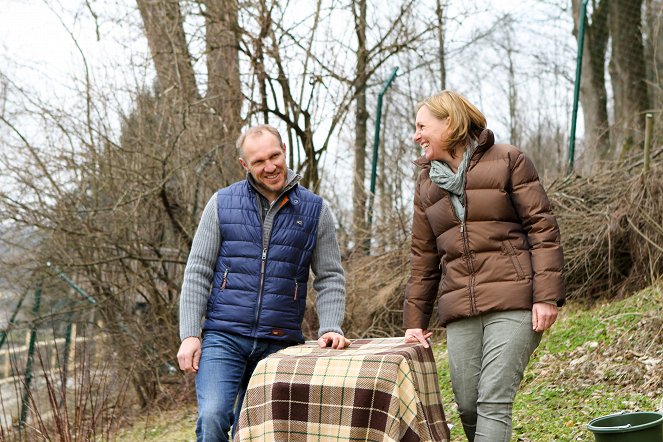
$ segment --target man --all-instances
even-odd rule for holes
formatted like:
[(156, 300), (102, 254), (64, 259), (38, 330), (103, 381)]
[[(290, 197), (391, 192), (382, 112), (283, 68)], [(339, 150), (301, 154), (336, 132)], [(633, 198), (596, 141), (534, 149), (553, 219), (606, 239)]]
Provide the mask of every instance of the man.
[[(198, 441), (227, 441), (231, 424), (236, 423), (250, 377), (258, 362), (275, 351), (304, 341), (301, 326), (306, 304), (307, 279), (311, 268), (315, 276), (314, 287), (318, 293), (317, 307), (320, 324), (318, 344), (341, 350), (350, 344), (341, 331), (345, 302), (345, 283), (332, 213), (323, 199), (297, 183), (301, 178), (285, 166), (285, 146), (277, 130), (269, 125), (261, 125), (249, 129), (238, 138), (237, 145), (240, 163), (247, 173), (246, 179), (218, 191), (208, 202), (195, 235), (185, 271), (180, 301), (180, 335), (182, 342), (177, 356), (181, 370), (195, 373), (199, 415), (196, 428)], [(203, 314), (202, 338), (200, 324)]]

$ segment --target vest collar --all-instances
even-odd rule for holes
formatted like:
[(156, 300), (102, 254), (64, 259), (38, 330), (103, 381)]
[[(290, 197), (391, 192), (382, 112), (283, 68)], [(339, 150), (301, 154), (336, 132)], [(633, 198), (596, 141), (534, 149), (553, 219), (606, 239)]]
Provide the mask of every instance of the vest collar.
[[(281, 197), (297, 185), (302, 178), (300, 175), (290, 169), (287, 169), (286, 182), (285, 186), (274, 201), (278, 201)], [(251, 174), (247, 172), (246, 175), (246, 180), (254, 191), (260, 193), (257, 187), (256, 188), (255, 180)]]

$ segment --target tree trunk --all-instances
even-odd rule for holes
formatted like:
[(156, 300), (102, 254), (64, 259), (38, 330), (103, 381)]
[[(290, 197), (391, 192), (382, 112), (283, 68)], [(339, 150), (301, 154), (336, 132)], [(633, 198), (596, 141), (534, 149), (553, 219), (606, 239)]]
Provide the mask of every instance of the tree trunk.
[(516, 75), (514, 61), (514, 50), (510, 28), (505, 30), (504, 41), (504, 47), (506, 54), (507, 71), (508, 73), (507, 88), (509, 115), (509, 134), (510, 144), (521, 147), (521, 139), (520, 122), (518, 112), (518, 100)]
[(445, 90), (446, 86), (446, 76), (445, 53), (445, 43), (444, 20), (444, 7), (447, 5), (443, 5), (441, 0), (437, 0), (436, 8), (436, 12), (438, 32), (438, 55), (440, 66), (440, 91)]
[[(609, 124), (607, 108), (607, 91), (605, 85), (605, 61), (607, 44), (609, 35), (608, 24), (608, 0), (600, 0), (595, 6), (591, 18), (591, 24), (588, 16), (586, 20), (582, 63), (582, 73), (580, 87), (580, 102), (582, 106), (585, 130), (585, 144), (591, 152), (595, 152), (600, 159), (609, 158), (612, 152), (609, 134)], [(578, 38), (580, 8), (581, 0), (573, 0), (574, 33)]]
[[(648, 92), (651, 104), (651, 109), (658, 110), (663, 109), (663, 0), (645, 0), (646, 21), (645, 58), (647, 64)], [(659, 112), (654, 112), (654, 127), (660, 128), (662, 119)]]
[(178, 97), (190, 102), (198, 98), (195, 76), (191, 62), (183, 27), (183, 21), (178, 2), (166, 0), (153, 1), (147, 0), (137, 0), (137, 5), (143, 20), (145, 33), (157, 74), (157, 90), (159, 94), (169, 94), (174, 90), (180, 92)]
[[(237, 0), (205, 0), (206, 12), (205, 20), (206, 32), (208, 84), (205, 102), (213, 109), (213, 113), (216, 118), (207, 122), (211, 133), (219, 138), (213, 142), (220, 143), (217, 159), (217, 163), (224, 165), (237, 163), (236, 158), (235, 142), (239, 135), (243, 123), (240, 112), (243, 100), (239, 72), (239, 42), (238, 7)], [(224, 175), (230, 183), (242, 177), (240, 169), (224, 167)]]
[(366, 168), (366, 143), (368, 114), (366, 102), (366, 93), (368, 54), (366, 46), (366, 0), (358, 0), (358, 12), (353, 5), (356, 35), (358, 43), (356, 54), (355, 104), (355, 137), (354, 154), (355, 160), (353, 188), (353, 222), (356, 244), (355, 249), (363, 254), (368, 254), (370, 250), (370, 243), (365, 242), (370, 240), (370, 232), (367, 232), (366, 213), (366, 204), (367, 198), (365, 186)]
[(649, 108), (646, 79), (646, 72), (642, 34), (641, 11), (644, 0), (611, 0), (609, 4), (609, 23), (612, 43), (611, 48), (612, 52), (609, 67), (614, 96), (614, 105), (615, 121), (613, 134), (618, 149), (625, 151), (636, 145), (642, 146), (645, 125), (644, 112)]

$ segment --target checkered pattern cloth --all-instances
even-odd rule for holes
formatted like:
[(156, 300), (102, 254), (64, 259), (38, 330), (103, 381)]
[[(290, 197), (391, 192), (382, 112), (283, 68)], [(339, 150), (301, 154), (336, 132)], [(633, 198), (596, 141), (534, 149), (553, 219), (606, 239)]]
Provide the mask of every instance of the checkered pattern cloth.
[(234, 442), (266, 441), (422, 441), (449, 442), (449, 433), (441, 402), (433, 352), (419, 344), (404, 344), (402, 338), (376, 339), (354, 340), (350, 347), (342, 350), (322, 349), (313, 341), (277, 352), (259, 363), (249, 383), (239, 420)]

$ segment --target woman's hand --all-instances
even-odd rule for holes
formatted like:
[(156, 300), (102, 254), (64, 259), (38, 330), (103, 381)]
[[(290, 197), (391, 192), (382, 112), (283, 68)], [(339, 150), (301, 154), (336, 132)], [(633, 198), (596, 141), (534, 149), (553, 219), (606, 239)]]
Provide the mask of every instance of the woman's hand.
[(556, 305), (543, 302), (533, 303), (532, 314), (532, 318), (533, 330), (537, 332), (542, 332), (551, 327), (556, 320), (558, 314), (558, 310)]
[(414, 343), (418, 342), (424, 345), (425, 349), (426, 348), (430, 347), (427, 340), (432, 336), (432, 332), (430, 332), (424, 329), (418, 328), (414, 329), (407, 329), (405, 333), (404, 342), (407, 343)]

